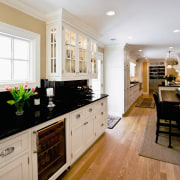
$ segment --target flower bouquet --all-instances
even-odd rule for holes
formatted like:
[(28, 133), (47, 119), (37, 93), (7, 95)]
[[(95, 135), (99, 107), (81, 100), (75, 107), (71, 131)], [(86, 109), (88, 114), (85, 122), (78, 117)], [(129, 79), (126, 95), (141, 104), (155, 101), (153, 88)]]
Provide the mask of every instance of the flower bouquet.
[(22, 115), (24, 111), (23, 110), (24, 104), (26, 101), (29, 107), (29, 103), (28, 100), (31, 96), (36, 95), (39, 93), (35, 92), (35, 88), (33, 87), (30, 89), (27, 88), (28, 84), (28, 82), (24, 82), (26, 83), (23, 85), (17, 86), (17, 84), (14, 88), (8, 87), (4, 88), (11, 93), (14, 99), (10, 100), (7, 101), (7, 103), (11, 105), (15, 105), (17, 109), (16, 114), (17, 115)]

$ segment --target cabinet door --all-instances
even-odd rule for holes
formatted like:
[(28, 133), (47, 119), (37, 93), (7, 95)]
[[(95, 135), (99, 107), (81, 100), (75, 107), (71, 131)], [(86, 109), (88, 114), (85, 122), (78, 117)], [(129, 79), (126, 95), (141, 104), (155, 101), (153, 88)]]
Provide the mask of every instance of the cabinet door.
[(98, 67), (97, 62), (97, 45), (95, 41), (91, 40), (90, 45), (90, 64), (89, 62), (90, 76), (92, 78), (97, 78), (97, 72), (98, 70), (97, 67), (98, 69), (97, 65)]
[(88, 118), (86, 122), (84, 124), (85, 140), (85, 142), (87, 146), (90, 146), (92, 143), (94, 139), (94, 117), (89, 117), (91, 118)]
[(58, 56), (56, 55), (58, 54), (57, 47), (57, 43), (58, 45), (57, 41), (58, 37), (57, 37), (59, 29), (58, 30), (58, 25), (56, 24), (52, 25), (47, 26), (46, 33), (47, 43), (46, 41), (47, 45), (46, 44), (47, 48), (47, 58), (46, 58), (47, 60), (46, 65), (47, 77), (53, 77), (60, 76), (59, 71), (58, 67), (57, 69), (59, 63), (58, 61), (60, 60)]
[(75, 127), (73, 127), (73, 129), (71, 131), (71, 154), (72, 162), (74, 162), (82, 153), (84, 149), (85, 140), (84, 137), (85, 139), (84, 134), (84, 130), (83, 126), (85, 125), (82, 124), (80, 125), (79, 125)]
[(77, 73), (77, 62), (78, 58), (77, 53), (77, 33), (73, 30), (70, 28), (65, 26), (63, 29), (63, 34), (64, 40), (63, 44), (64, 48), (63, 49), (64, 54), (63, 59), (64, 64), (63, 67), (63, 76), (71, 76), (71, 77), (76, 75)]
[(80, 35), (78, 36), (79, 50), (79, 54), (77, 68), (78, 66), (78, 75), (87, 75), (88, 71), (88, 46), (89, 48), (88, 43), (88, 38), (83, 35), (78, 34)]
[(28, 154), (24, 155), (14, 161), (13, 161), (7, 165), (0, 169), (0, 180), (14, 180), (12, 179), (19, 180), (29, 180), (28, 163), (28, 155), (26, 155)]

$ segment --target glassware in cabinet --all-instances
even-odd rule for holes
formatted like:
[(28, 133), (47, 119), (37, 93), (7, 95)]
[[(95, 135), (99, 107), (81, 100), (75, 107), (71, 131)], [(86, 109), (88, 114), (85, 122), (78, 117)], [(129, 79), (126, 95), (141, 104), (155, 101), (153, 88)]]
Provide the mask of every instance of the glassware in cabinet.
[(76, 55), (76, 36), (77, 36), (75, 32), (68, 30), (70, 29), (65, 29), (65, 72), (68, 73), (74, 73), (76, 72), (75, 68), (76, 66), (75, 67)]

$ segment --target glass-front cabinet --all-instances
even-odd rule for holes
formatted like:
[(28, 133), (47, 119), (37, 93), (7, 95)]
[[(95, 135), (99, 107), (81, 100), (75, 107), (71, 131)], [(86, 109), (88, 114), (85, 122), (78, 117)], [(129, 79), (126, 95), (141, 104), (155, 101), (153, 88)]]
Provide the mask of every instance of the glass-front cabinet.
[(75, 74), (76, 72), (76, 64), (77, 58), (76, 54), (77, 50), (77, 34), (74, 32), (70, 30), (65, 28), (65, 56), (65, 72), (63, 73), (67, 74), (72, 73), (70, 74)]
[(90, 45), (90, 72), (91, 78), (96, 78), (97, 76), (97, 45), (95, 41), (91, 40)]
[(78, 41), (79, 45), (79, 53), (78, 64), (78, 68), (79, 72), (77, 73), (83, 74), (87, 74), (88, 60), (88, 41), (86, 37), (79, 35), (79, 40), (78, 38), (79, 42)]
[(97, 47), (96, 42), (87, 36), (81, 33), (75, 29), (65, 24), (60, 24), (53, 23), (55, 24), (47, 25), (47, 58), (46, 67), (47, 65), (46, 74), (48, 79), (53, 80), (76, 80), (85, 79), (96, 78), (97, 70), (97, 63), (96, 59), (97, 53)]
[(56, 28), (51, 28), (51, 43), (50, 41), (51, 45), (51, 60), (50, 58), (51, 66), (51, 73), (56, 73)]

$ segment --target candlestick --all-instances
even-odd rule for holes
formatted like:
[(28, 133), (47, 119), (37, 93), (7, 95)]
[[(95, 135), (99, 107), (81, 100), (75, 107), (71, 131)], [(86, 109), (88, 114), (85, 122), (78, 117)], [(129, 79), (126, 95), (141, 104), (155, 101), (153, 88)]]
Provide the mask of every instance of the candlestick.
[(53, 88), (47, 88), (46, 91), (47, 96), (49, 97), (54, 96)]

